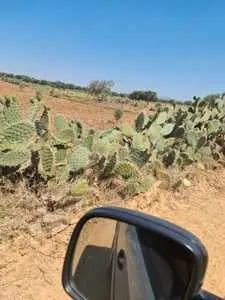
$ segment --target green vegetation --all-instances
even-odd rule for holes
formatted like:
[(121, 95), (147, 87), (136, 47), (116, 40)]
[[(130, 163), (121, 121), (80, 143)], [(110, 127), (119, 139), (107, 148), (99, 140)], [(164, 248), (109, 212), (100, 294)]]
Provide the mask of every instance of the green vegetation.
[(22, 83), (21, 82), (33, 84), (44, 85), (54, 88), (65, 89), (77, 90), (82, 91), (87, 91), (87, 88), (85, 87), (78, 86), (70, 83), (66, 83), (59, 81), (40, 80), (29, 76), (24, 75), (20, 75), (9, 73), (0, 72), (0, 77), (1, 79), (11, 83), (18, 84), (18, 85)]
[(92, 95), (99, 97), (105, 97), (109, 95), (111, 95), (111, 90), (114, 85), (114, 83), (113, 81), (101, 80), (93, 80), (95, 81), (91, 81), (88, 87), (88, 92)]
[(159, 99), (156, 92), (150, 90), (148, 91), (136, 91), (132, 92), (129, 96), (130, 99), (137, 100), (142, 100), (148, 102), (155, 102)]
[(71, 192), (74, 195), (80, 195), (86, 192), (93, 182), (100, 185), (116, 179), (120, 180), (120, 185), (115, 188), (119, 195), (134, 195), (144, 191), (159, 178), (168, 178), (169, 170), (174, 167), (181, 170), (187, 165), (210, 159), (224, 163), (225, 147), (225, 97), (219, 98), (213, 102), (206, 102), (196, 99), (190, 107), (185, 106), (181, 107), (175, 106), (166, 107), (160, 106), (153, 115), (148, 116), (141, 112), (137, 117), (133, 126), (126, 124), (122, 124), (118, 127), (96, 133), (92, 130), (87, 130), (77, 119), (68, 123), (60, 114), (55, 120), (54, 129), (50, 123), (49, 110), (41, 99), (39, 94), (31, 100), (31, 106), (26, 118), (22, 119), (20, 115), (20, 106), (14, 97), (3, 97), (0, 102), (0, 170), (2, 175), (11, 181), (22, 177), (27, 183), (27, 187), (32, 188), (40, 184), (52, 186), (62, 185), (67, 182), (74, 182)]
[[(138, 101), (134, 103), (136, 104), (141, 101), (149, 103), (152, 102), (172, 104), (172, 103), (176, 103), (189, 105), (191, 101), (181, 101), (170, 99), (163, 99), (159, 97), (156, 92), (150, 90), (148, 91), (134, 91), (130, 94), (126, 93), (119, 93), (111, 90), (115, 82), (107, 80), (97, 80), (91, 81), (87, 87), (78, 86), (70, 83), (66, 83), (59, 81), (40, 80), (29, 76), (24, 75), (20, 75), (9, 73), (0, 72), (0, 79), (1, 79), (7, 82), (19, 85), (22, 90), (30, 84), (39, 88), (41, 87), (50, 88), (49, 93), (52, 96), (58, 98), (61, 96), (70, 98), (70, 93), (67, 91), (77, 91), (84, 92), (88, 93), (92, 95), (99, 101), (116, 101), (122, 103), (128, 103), (132, 101)], [(59, 90), (64, 90), (62, 95)]]
[(123, 108), (121, 107), (117, 107), (114, 112), (114, 117), (116, 121), (118, 121), (122, 118), (123, 114)]

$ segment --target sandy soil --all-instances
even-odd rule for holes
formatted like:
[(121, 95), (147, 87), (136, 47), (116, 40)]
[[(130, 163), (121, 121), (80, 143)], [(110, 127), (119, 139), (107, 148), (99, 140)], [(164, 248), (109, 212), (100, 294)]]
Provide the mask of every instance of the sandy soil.
[[(222, 297), (225, 296), (225, 185), (225, 169), (219, 169), (199, 172), (193, 181), (193, 185), (179, 193), (160, 189), (157, 182), (146, 194), (129, 200), (125, 203), (115, 202), (115, 205), (125, 206), (131, 208), (164, 218), (177, 224), (191, 231), (199, 237), (207, 247), (209, 255), (209, 264), (204, 284), (204, 288)], [(24, 233), (17, 238), (0, 245), (0, 299), (12, 300), (17, 299), (29, 300), (34, 299), (44, 299), (55, 300), (68, 299), (61, 285), (61, 274), (63, 261), (69, 238), (75, 224), (87, 209), (81, 209), (72, 215), (70, 224), (50, 238), (34, 238)], [(47, 104), (53, 110), (63, 114), (70, 118), (74, 117), (86, 122), (89, 127), (101, 128), (110, 126), (113, 121), (113, 104), (87, 104), (48, 97)], [(26, 111), (29, 98), (35, 92), (28, 88), (22, 91), (16, 86), (0, 82), (0, 94), (16, 94), (20, 97), (22, 105)], [(136, 114), (135, 109), (127, 106), (124, 118), (128, 122), (132, 120)], [(24, 213), (25, 217), (27, 212), (25, 207)]]
[[(156, 184), (144, 195), (139, 196), (130, 200), (125, 204), (119, 204), (124, 206), (149, 213), (164, 218), (177, 224), (191, 231), (199, 237), (207, 247), (209, 255), (209, 264), (204, 284), (204, 288), (222, 297), (225, 295), (225, 257), (224, 253), (225, 243), (225, 227), (224, 223), (225, 207), (225, 170), (207, 171), (201, 178), (196, 178), (193, 186), (180, 193), (174, 193), (170, 191), (162, 191)], [(54, 300), (63, 299), (68, 299), (62, 288), (61, 281), (61, 275), (63, 260), (70, 235), (76, 222), (85, 211), (85, 209), (73, 216), (73, 223), (61, 232), (49, 239), (38, 240), (32, 238), (28, 235), (22, 235), (17, 239), (0, 246), (0, 255), (1, 259), (0, 266), (0, 299), (50, 299)]]
[[(110, 104), (102, 103), (98, 103), (91, 101), (81, 101), (80, 98), (74, 98), (74, 100), (70, 100), (63, 98), (57, 98), (49, 96), (47, 93), (44, 93), (44, 101), (51, 110), (52, 121), (54, 121), (56, 114), (62, 114), (68, 120), (77, 119), (85, 123), (88, 128), (102, 129), (112, 127), (115, 123), (113, 114), (116, 107), (118, 107), (118, 104), (108, 103)], [(26, 112), (29, 106), (29, 101), (30, 97), (34, 96), (36, 92), (31, 88), (24, 88), (22, 91), (18, 86), (4, 82), (0, 82), (0, 95), (12, 95), (16, 96), (20, 103), (24, 112)], [(131, 105), (125, 104), (123, 106), (124, 110), (123, 121), (131, 124), (136, 117), (140, 109)]]

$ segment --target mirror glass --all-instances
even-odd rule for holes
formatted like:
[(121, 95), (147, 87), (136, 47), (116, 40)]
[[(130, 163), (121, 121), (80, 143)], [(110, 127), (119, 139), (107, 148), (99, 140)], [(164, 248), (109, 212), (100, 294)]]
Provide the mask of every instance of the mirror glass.
[(191, 254), (180, 245), (164, 236), (155, 233), (142, 228), (114, 220), (102, 218), (93, 218), (86, 222), (81, 231), (74, 252), (71, 268), (71, 280), (74, 287), (83, 297), (91, 300), (112, 299), (110, 300), (143, 299), (182, 299), (186, 292), (193, 268), (192, 263)]

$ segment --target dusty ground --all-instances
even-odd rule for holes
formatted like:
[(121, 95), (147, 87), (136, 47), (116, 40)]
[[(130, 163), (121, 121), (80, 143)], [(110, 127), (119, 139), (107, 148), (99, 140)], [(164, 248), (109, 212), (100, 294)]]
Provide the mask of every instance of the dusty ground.
[[(80, 120), (86, 124), (88, 128), (102, 129), (112, 127), (112, 124), (115, 124), (113, 114), (116, 107), (118, 107), (118, 104), (94, 103), (90, 99), (90, 101), (82, 101), (80, 95), (74, 97), (72, 101), (65, 98), (58, 98), (52, 97), (46, 92), (42, 95), (44, 95), (44, 101), (51, 110), (51, 116), (53, 121), (57, 114), (62, 114), (67, 120), (76, 119)], [(22, 91), (19, 86), (0, 81), (0, 95), (15, 95), (21, 104), (23, 111), (27, 111), (29, 105), (29, 101), (30, 97), (34, 96), (36, 92), (35, 89), (29, 88), (24, 88)], [(124, 111), (123, 121), (131, 123), (137, 115), (140, 108), (139, 108), (127, 104), (123, 105)]]
[[(209, 264), (205, 281), (204, 288), (222, 297), (225, 296), (225, 184), (225, 169), (216, 169), (218, 170), (199, 171), (194, 178), (192, 186), (180, 192), (176, 193), (160, 189), (157, 182), (146, 194), (129, 200), (125, 203), (110, 201), (116, 205), (124, 206), (159, 216), (175, 223), (191, 231), (199, 237), (207, 247), (209, 254)], [(48, 299), (53, 300), (68, 299), (62, 288), (61, 281), (62, 264), (70, 235), (77, 221), (88, 208), (79, 208), (70, 211), (69, 224), (62, 226), (61, 230), (57, 230), (50, 238), (39, 236), (32, 237), (29, 233), (21, 232), (17, 237), (0, 244), (0, 299), (12, 300), (17, 299)], [(69, 118), (78, 118), (90, 127), (100, 128), (112, 126), (114, 104), (106, 105), (102, 103), (94, 104), (87, 104), (76, 101), (47, 97), (47, 104), (53, 111), (62, 113)], [(16, 86), (0, 82), (0, 94), (18, 94), (25, 110), (29, 99), (35, 92), (26, 87), (23, 92)], [(135, 108), (127, 106), (125, 110), (125, 121), (132, 121), (137, 112)], [(23, 212), (21, 223), (30, 218), (30, 211), (21, 205)], [(6, 217), (0, 206), (0, 219)], [(16, 207), (13, 215), (7, 217), (12, 220), (16, 217)], [(23, 205), (16, 197), (20, 196), (14, 195), (16, 203)], [(0, 221), (0, 227), (5, 226), (4, 222)]]
[[(205, 281), (204, 288), (222, 297), (225, 295), (225, 257), (224, 253), (225, 243), (225, 226), (224, 222), (225, 208), (225, 170), (220, 169), (206, 172), (196, 177), (193, 186), (179, 193), (174, 193), (170, 191), (164, 191), (158, 188), (156, 183), (145, 195), (139, 196), (122, 205), (131, 208), (150, 213), (176, 223), (185, 228), (191, 231), (199, 237), (207, 247), (209, 255), (209, 264)], [(50, 299), (54, 300), (63, 299), (68, 299), (62, 288), (61, 279), (62, 264), (68, 241), (70, 235), (74, 225), (86, 209), (78, 212), (72, 216), (71, 224), (58, 233), (50, 239), (36, 239), (24, 234), (15, 240), (4, 244), (0, 246), (0, 254), (1, 258), (0, 269), (0, 299)], [(121, 205), (118, 202), (114, 205)]]

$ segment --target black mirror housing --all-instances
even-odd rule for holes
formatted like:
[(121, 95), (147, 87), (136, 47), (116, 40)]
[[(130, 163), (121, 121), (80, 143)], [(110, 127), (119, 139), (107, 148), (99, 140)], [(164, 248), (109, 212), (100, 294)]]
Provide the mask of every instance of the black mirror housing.
[(172, 243), (181, 249), (178, 251), (186, 254), (191, 267), (190, 277), (184, 294), (180, 300), (186, 300), (197, 296), (201, 289), (207, 266), (208, 258), (207, 250), (198, 238), (191, 233), (171, 223), (158, 218), (131, 210), (115, 207), (103, 207), (101, 208), (97, 208), (90, 211), (82, 217), (75, 227), (70, 240), (64, 262), (62, 277), (63, 286), (66, 292), (74, 299), (86, 299), (74, 285), (71, 279), (71, 270), (74, 254), (81, 231), (85, 224), (90, 220), (94, 218), (102, 218), (109, 219), (135, 226), (142, 232), (148, 232), (149, 236), (154, 236), (159, 240), (168, 245)]

